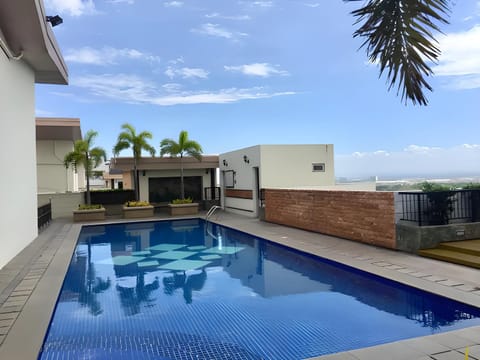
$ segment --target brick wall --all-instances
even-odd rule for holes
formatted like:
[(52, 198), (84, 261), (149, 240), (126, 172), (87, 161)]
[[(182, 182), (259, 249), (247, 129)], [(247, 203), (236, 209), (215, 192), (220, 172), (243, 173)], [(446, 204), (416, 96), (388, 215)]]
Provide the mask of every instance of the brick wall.
[(394, 196), (392, 192), (337, 191), (303, 190), (265, 189), (265, 220), (271, 222), (344, 238), (387, 248), (396, 248), (395, 219)]
[(236, 198), (249, 199), (253, 199), (253, 191), (251, 190), (228, 189), (227, 189), (225, 191), (225, 196), (228, 197)]

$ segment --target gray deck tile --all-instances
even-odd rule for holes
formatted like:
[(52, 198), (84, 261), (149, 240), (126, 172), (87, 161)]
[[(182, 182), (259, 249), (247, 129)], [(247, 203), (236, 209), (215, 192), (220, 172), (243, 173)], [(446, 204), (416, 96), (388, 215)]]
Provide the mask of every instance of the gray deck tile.
[(12, 312), (8, 313), (0, 313), (0, 320), (16, 319), (19, 313), (17, 312)]
[(419, 278), (422, 278), (427, 277), (432, 275), (422, 272), (411, 272), (413, 273), (409, 273), (409, 275)]
[(425, 354), (434, 354), (449, 351), (450, 348), (440, 344), (431, 338), (425, 337), (419, 337), (421, 338), (410, 339), (404, 342), (406, 346), (408, 346), (424, 353)]
[(438, 283), (443, 285), (448, 286), (456, 287), (464, 284), (463, 283), (463, 282), (452, 280), (447, 279), (447, 280), (438, 281)]
[(413, 348), (406, 346), (401, 342), (397, 342), (368, 348), (361, 349), (349, 352), (360, 360), (383, 360), (387, 359), (392, 360), (398, 360), (413, 359), (425, 356), (426, 354)]
[(430, 275), (432, 276), (422, 277), (426, 280), (432, 281), (434, 282), (438, 282), (448, 280), (448, 278), (440, 276), (434, 275)]
[[(469, 359), (475, 358), (476, 359), (480, 359), (480, 345), (475, 345), (468, 348)], [(466, 349), (467, 348), (458, 350), (460, 352), (465, 355)]]
[(0, 313), (7, 313), (16, 312), (20, 312), (22, 307), (20, 306), (10, 306), (6, 307), (2, 306), (1, 308), (0, 306)]
[(379, 262), (372, 262), (372, 264), (377, 266), (384, 267), (393, 265), (393, 264), (386, 262), (381, 261)]
[(474, 345), (477, 343), (473, 340), (470, 340), (460, 336), (458, 336), (450, 332), (449, 332), (447, 333), (446, 333), (435, 335), (434, 341), (435, 341), (440, 344), (451, 349), (456, 349), (465, 348), (465, 347)]
[(462, 353), (452, 350), (447, 352), (431, 355), (432, 358), (436, 360), (465, 360), (465, 356)]

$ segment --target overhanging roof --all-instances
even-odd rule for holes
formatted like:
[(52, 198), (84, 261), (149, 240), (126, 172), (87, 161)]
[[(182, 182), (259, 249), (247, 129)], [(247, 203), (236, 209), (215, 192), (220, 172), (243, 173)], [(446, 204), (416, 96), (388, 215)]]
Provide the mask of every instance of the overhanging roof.
[(73, 142), (82, 138), (81, 130), (80, 125), (80, 119), (76, 118), (36, 118), (36, 140), (69, 140)]
[(67, 68), (50, 25), (46, 21), (46, 16), (42, 0), (2, 0), (0, 3), (0, 35), (4, 40), (12, 52), (17, 55), (23, 53), (22, 59), (30, 65), (34, 71), (36, 83), (68, 84), (68, 73)]
[[(141, 157), (137, 165), (137, 170), (169, 170), (180, 169), (180, 157)], [(201, 162), (192, 157), (183, 157), (183, 169), (202, 169), (219, 168), (219, 155), (203, 155)], [(112, 158), (110, 162), (110, 169), (120, 169), (125, 171), (129, 171), (133, 169), (133, 157), (120, 157), (116, 158)]]

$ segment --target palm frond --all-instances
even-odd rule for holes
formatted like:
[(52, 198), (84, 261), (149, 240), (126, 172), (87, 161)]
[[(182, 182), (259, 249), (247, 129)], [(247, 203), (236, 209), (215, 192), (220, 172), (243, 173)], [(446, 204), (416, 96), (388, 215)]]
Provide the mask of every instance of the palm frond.
[(440, 32), (439, 23), (448, 23), (445, 17), (449, 14), (449, 0), (369, 0), (365, 6), (352, 12), (357, 19), (356, 24), (362, 23), (359, 29), (355, 31), (354, 37), (362, 37), (366, 38), (361, 47), (366, 47), (370, 62), (379, 64), (380, 70), (380, 77), (385, 71), (389, 90), (397, 84), (397, 94), (402, 93), (402, 99), (405, 103), (409, 100), (414, 104), (427, 105), (428, 101), (424, 93), (425, 89), (431, 91), (433, 90), (425, 78), (433, 74), (428, 62), (437, 62), (440, 52), (432, 32)]

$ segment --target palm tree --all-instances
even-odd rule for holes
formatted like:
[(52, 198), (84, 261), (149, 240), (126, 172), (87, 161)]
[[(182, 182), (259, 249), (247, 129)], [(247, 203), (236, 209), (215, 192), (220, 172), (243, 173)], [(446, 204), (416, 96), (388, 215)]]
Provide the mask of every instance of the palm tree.
[(123, 130), (118, 136), (117, 142), (113, 149), (114, 156), (118, 156), (119, 152), (123, 150), (131, 147), (133, 151), (134, 169), (134, 181), (135, 197), (138, 202), (139, 198), (139, 188), (138, 183), (139, 183), (137, 166), (138, 162), (141, 157), (142, 150), (149, 152), (153, 157), (155, 154), (155, 150), (152, 146), (147, 143), (147, 139), (152, 139), (152, 134), (147, 131), (143, 131), (137, 135), (135, 128), (131, 125), (126, 123), (122, 125)]
[(180, 156), (181, 180), (181, 199), (185, 199), (184, 186), (184, 178), (183, 159), (184, 155), (187, 155), (193, 157), (199, 161), (201, 161), (202, 157), (201, 155), (203, 151), (201, 145), (195, 141), (188, 138), (188, 131), (182, 130), (179, 135), (178, 143), (172, 139), (167, 138), (162, 140), (160, 144), (160, 148), (161, 156), (168, 154), (173, 157)]
[[(437, 24), (441, 23), (447, 24), (446, 16), (450, 12), (449, 0), (369, 0), (366, 5), (352, 12), (357, 19), (356, 24), (363, 22), (359, 29), (355, 31), (354, 36), (367, 38), (361, 46), (366, 48), (370, 62), (380, 65), (380, 76), (386, 71), (389, 90), (398, 82), (397, 89), (397, 95), (402, 91), (402, 100), (406, 103), (408, 99), (414, 104), (427, 105), (428, 101), (424, 93), (424, 89), (433, 90), (424, 77), (434, 74), (426, 61), (436, 63), (441, 52), (432, 33), (441, 31)], [(344, 0), (348, 1), (360, 1), (358, 0)]]
[(79, 165), (83, 166), (85, 170), (86, 180), (86, 184), (87, 204), (91, 205), (90, 188), (90, 179), (93, 169), (101, 164), (102, 160), (106, 162), (106, 153), (104, 149), (100, 147), (92, 147), (95, 137), (99, 134), (93, 130), (89, 130), (83, 139), (78, 140), (75, 142), (73, 151), (66, 154), (64, 158), (64, 164), (67, 169), (71, 164), (76, 172)]

